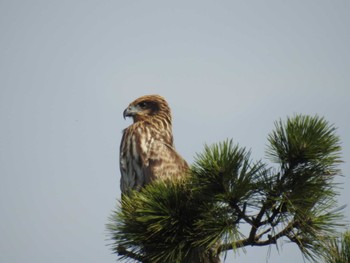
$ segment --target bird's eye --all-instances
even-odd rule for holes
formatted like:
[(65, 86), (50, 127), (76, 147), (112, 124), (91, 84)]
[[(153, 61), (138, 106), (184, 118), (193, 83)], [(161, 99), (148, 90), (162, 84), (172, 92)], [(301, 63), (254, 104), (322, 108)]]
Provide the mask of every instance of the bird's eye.
[(140, 102), (139, 105), (141, 108), (145, 108), (147, 105), (147, 103), (145, 102)]

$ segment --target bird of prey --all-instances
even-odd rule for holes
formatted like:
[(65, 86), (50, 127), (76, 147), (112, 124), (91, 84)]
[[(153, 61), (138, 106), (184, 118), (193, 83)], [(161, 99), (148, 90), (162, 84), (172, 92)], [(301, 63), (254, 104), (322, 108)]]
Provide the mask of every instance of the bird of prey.
[(173, 144), (172, 123), (171, 111), (168, 104), (164, 98), (158, 95), (147, 95), (139, 98), (130, 103), (123, 113), (124, 118), (128, 117), (132, 117), (133, 123), (123, 131), (123, 136), (121, 142), (120, 148), (121, 194), (126, 194), (131, 190), (139, 190), (146, 185), (154, 180), (171, 178), (183, 175), (189, 170), (188, 164), (176, 151)]
[[(132, 190), (139, 190), (154, 180), (172, 179), (186, 175), (189, 171), (189, 167), (185, 160), (176, 152), (173, 142), (171, 111), (168, 104), (164, 98), (158, 95), (147, 95), (139, 98), (130, 103), (123, 113), (124, 118), (129, 117), (133, 117), (133, 123), (123, 131), (123, 136), (121, 141), (120, 150), (121, 191), (123, 196), (128, 194)], [(198, 248), (192, 251), (186, 262), (195, 263), (220, 263), (220, 258), (214, 250), (209, 250)]]

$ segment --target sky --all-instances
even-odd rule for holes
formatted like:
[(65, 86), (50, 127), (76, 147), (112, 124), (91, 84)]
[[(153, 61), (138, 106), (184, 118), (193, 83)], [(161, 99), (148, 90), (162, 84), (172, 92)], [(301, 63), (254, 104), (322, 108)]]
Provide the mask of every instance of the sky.
[[(344, 176), (336, 179), (342, 184), (338, 200), (340, 205), (349, 203), (350, 113), (350, 2), (346, 0), (242, 1), (136, 1), (104, 0), (94, 1), (0, 0), (0, 7), (0, 262), (14, 263), (31, 262), (41, 263), (84, 262), (117, 262), (117, 256), (112, 254), (105, 225), (120, 196), (119, 148), (122, 132), (132, 121), (123, 119), (122, 114), (127, 105), (136, 98), (146, 94), (160, 94), (167, 99), (172, 109), (174, 138), (177, 150), (190, 164), (205, 144), (212, 144), (229, 138), (241, 146), (252, 150), (252, 159), (266, 161), (267, 136), (273, 130), (275, 121), (297, 114), (319, 115), (335, 125), (342, 142), (344, 163), (340, 167)], [(303, 262), (303, 258), (294, 244), (285, 243), (279, 247), (249, 248), (228, 255), (227, 262), (246, 263), (250, 262), (293, 263)], [(350, 221), (350, 210), (348, 206), (344, 210), (345, 218)]]

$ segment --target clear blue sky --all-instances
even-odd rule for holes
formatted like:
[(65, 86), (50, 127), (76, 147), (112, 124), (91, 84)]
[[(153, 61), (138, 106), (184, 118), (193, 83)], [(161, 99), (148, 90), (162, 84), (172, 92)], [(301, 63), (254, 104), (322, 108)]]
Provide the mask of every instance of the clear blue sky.
[[(118, 197), (120, 197), (118, 155), (121, 130), (131, 123), (122, 119), (122, 112), (129, 102), (142, 95), (157, 93), (167, 98), (173, 110), (175, 143), (179, 152), (191, 163), (196, 152), (201, 152), (205, 143), (213, 143), (229, 138), (252, 150), (254, 159), (264, 158), (268, 134), (273, 128), (274, 121), (297, 113), (318, 114), (337, 126), (344, 147), (342, 168), (344, 176), (337, 181), (344, 183), (339, 202), (344, 205), (349, 202), (350, 110), (350, 2), (321, 0), (267, 1), (89, 1), (5, 0), (0, 3), (0, 262), (13, 263), (116, 262), (116, 258), (109, 250), (105, 225)], [(292, 263), (304, 262), (294, 245), (286, 244), (280, 247), (280, 255), (273, 246), (270, 257), (266, 256), (269, 248), (247, 248), (247, 254), (229, 255), (227, 262), (245, 263), (250, 262)], [(350, 221), (350, 209), (345, 208), (346, 217)]]

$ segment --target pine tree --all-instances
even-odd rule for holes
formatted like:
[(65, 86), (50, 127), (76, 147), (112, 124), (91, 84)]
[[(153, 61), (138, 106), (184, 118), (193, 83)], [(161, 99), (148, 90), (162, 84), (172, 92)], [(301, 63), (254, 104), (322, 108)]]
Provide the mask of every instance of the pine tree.
[[(266, 246), (286, 241), (295, 243), (307, 259), (315, 261), (326, 254), (322, 248), (326, 240), (333, 240), (338, 234), (336, 230), (343, 226), (342, 215), (342, 208), (337, 205), (338, 188), (334, 181), (335, 176), (340, 176), (339, 164), (341, 147), (339, 138), (336, 134), (336, 128), (324, 119), (317, 116), (297, 115), (275, 123), (275, 129), (269, 134), (266, 155), (271, 164), (251, 160), (251, 152), (229, 140), (210, 146), (205, 146), (203, 153), (197, 155), (189, 175), (186, 179), (167, 181), (157, 181), (121, 200), (117, 210), (113, 213), (107, 226), (113, 240), (112, 249), (122, 258), (154, 263), (161, 262), (218, 262), (218, 257), (230, 250), (237, 250), (246, 246)], [(243, 225), (249, 226), (249, 232), (244, 232)]]

